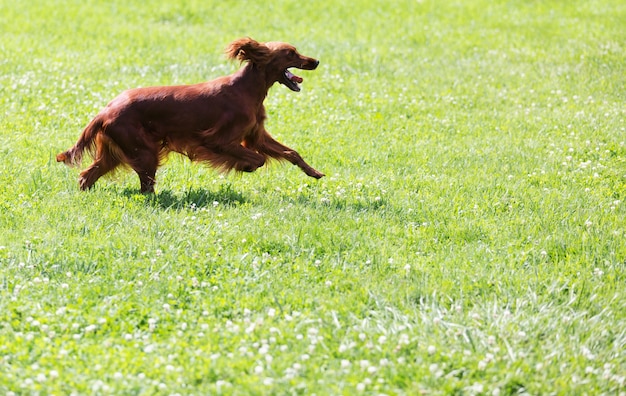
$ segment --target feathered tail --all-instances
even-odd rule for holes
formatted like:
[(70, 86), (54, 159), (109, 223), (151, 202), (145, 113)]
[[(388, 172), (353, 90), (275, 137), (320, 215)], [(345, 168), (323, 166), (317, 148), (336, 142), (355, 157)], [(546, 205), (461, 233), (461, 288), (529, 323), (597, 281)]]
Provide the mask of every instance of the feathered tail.
[(56, 158), (57, 162), (63, 162), (67, 165), (79, 165), (81, 161), (84, 151), (86, 150), (92, 152), (94, 147), (96, 135), (102, 130), (103, 122), (99, 116), (96, 116), (87, 126), (74, 146), (64, 152), (57, 154)]

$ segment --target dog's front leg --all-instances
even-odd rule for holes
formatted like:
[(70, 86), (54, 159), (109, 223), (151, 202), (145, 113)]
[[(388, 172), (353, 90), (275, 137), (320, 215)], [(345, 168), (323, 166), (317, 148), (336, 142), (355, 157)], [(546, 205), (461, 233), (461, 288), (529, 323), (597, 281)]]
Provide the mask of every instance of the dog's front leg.
[(318, 179), (323, 178), (324, 174), (318, 171), (305, 162), (298, 152), (274, 140), (270, 135), (266, 133), (259, 143), (258, 152), (277, 159), (285, 159), (302, 169), (308, 176)]
[(265, 156), (262, 155), (239, 144), (231, 144), (218, 149), (214, 148), (206, 150), (210, 153), (207, 155), (201, 155), (202, 159), (207, 159), (216, 167), (228, 170), (233, 169), (237, 171), (248, 172), (252, 172), (265, 164)]

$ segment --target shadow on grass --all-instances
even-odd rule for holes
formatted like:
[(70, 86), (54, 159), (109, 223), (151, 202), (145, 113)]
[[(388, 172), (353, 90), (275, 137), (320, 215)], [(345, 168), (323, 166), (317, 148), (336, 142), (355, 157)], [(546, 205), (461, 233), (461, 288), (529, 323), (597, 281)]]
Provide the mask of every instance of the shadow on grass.
[[(122, 195), (131, 200), (160, 209), (172, 209), (176, 210), (191, 209), (198, 209), (217, 205), (230, 207), (234, 207), (251, 202), (249, 198), (237, 191), (230, 184), (220, 185), (216, 191), (203, 188), (192, 188), (188, 190), (162, 190), (154, 194), (143, 195), (137, 189), (127, 188), (122, 191)], [(403, 209), (395, 207), (387, 198), (363, 199), (354, 199), (330, 196), (319, 197), (308, 194), (299, 194), (295, 195), (284, 195), (276, 199), (277, 201), (314, 209), (337, 212), (354, 212), (361, 213), (365, 212), (376, 213), (403, 213)]]
[(213, 206), (216, 202), (220, 205), (235, 206), (245, 203), (248, 200), (240, 193), (233, 190), (232, 186), (228, 185), (221, 185), (218, 191), (213, 191), (201, 188), (194, 188), (185, 191), (175, 192), (168, 190), (164, 190), (152, 195), (142, 195), (135, 189), (128, 189), (124, 190), (123, 194), (128, 197), (145, 196), (145, 203), (163, 209), (175, 209), (175, 210)]

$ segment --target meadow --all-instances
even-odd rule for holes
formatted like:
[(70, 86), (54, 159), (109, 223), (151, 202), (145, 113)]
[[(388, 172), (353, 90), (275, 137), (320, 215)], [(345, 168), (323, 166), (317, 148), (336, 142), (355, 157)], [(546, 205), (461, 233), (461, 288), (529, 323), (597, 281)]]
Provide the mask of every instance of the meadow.
[[(0, 394), (224, 394), (625, 395), (626, 385), (626, 3), (618, 0), (472, 1), (443, 0), (275, 2), (187, 1), (0, 0)], [(196, 83), (234, 72), (240, 65), (226, 60), (222, 52), (229, 42), (245, 35), (261, 41), (284, 40), (321, 62), (318, 70), (297, 72), (305, 79), (298, 94), (276, 84), (266, 100), (269, 132), (328, 176), (315, 181), (290, 164), (272, 163), (252, 174), (222, 174), (174, 154), (158, 172), (155, 195), (140, 195), (137, 175), (125, 171), (99, 181), (91, 192), (78, 190), (78, 170), (55, 163), (55, 155), (71, 146), (90, 119), (123, 89), (141, 86)]]

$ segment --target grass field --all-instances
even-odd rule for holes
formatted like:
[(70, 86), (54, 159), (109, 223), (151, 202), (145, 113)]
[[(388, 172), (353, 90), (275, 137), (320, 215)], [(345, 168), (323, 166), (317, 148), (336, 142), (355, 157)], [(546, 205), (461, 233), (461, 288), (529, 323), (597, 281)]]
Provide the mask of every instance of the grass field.
[[(626, 394), (626, 5), (621, 0), (527, 1), (334, 1), (300, 2), (155, 1), (0, 1), (0, 394), (292, 394), (622, 395)], [(316, 182), (291, 165), (273, 163), (252, 174), (224, 175), (175, 155), (158, 172), (155, 196), (140, 195), (137, 175), (127, 171), (99, 181), (91, 192), (78, 191), (78, 170), (55, 163), (55, 154), (73, 145), (84, 126), (111, 99), (127, 87), (195, 83), (233, 72), (239, 65), (225, 61), (223, 48), (240, 36), (290, 42), (322, 63), (317, 70), (297, 73), (305, 79), (300, 94), (276, 85), (267, 97), (268, 130), (328, 176)]]

